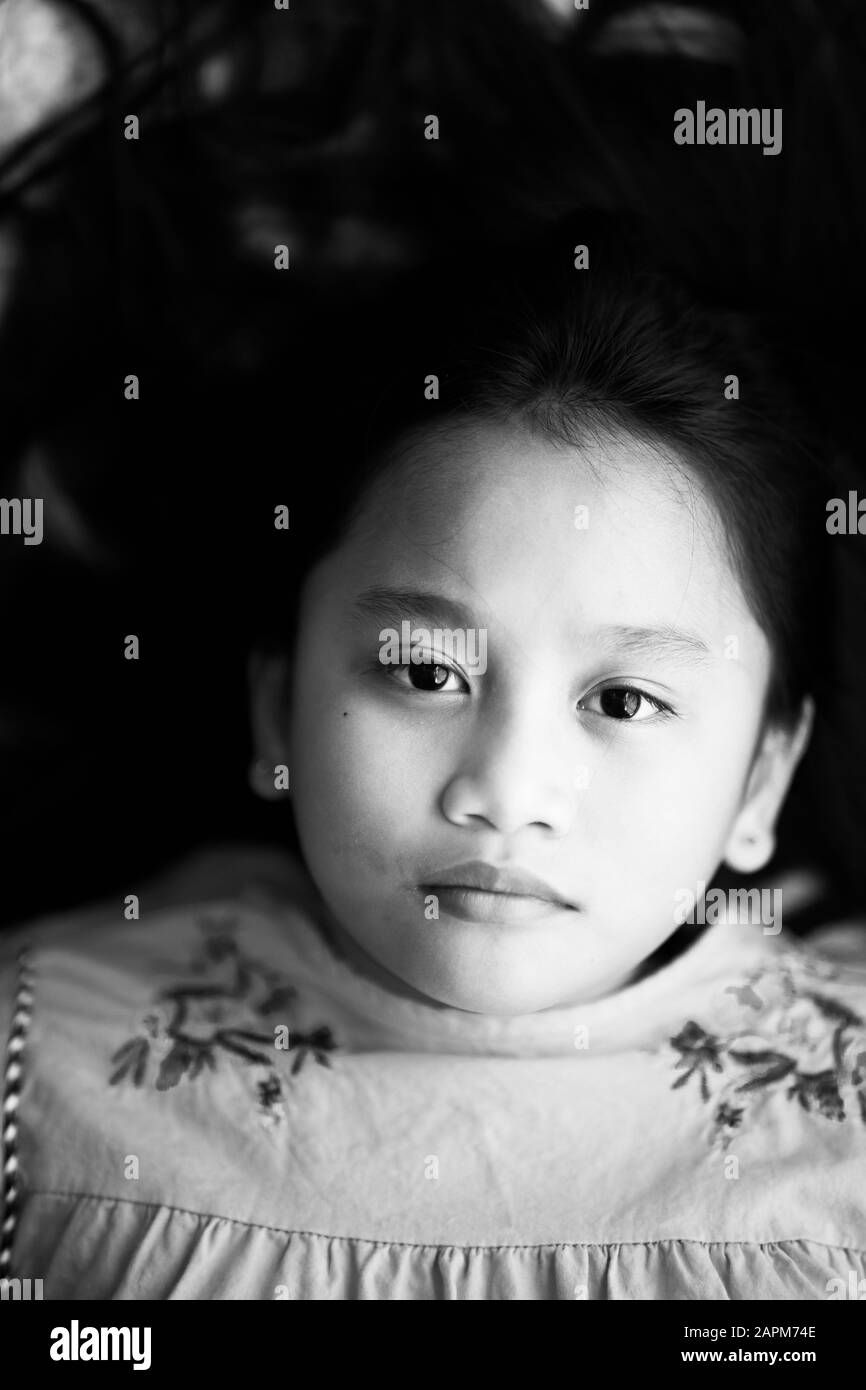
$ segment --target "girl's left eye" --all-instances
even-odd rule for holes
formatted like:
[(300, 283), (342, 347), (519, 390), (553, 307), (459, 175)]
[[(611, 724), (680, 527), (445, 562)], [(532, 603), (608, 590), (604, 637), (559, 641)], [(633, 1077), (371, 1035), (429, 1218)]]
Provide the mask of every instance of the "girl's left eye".
[[(578, 703), (578, 708), (586, 709), (621, 722), (642, 722), (656, 715), (669, 715), (674, 713), (668, 705), (638, 688), (626, 685), (614, 685), (593, 692)], [(600, 708), (592, 709), (589, 705), (589, 700), (596, 700)]]

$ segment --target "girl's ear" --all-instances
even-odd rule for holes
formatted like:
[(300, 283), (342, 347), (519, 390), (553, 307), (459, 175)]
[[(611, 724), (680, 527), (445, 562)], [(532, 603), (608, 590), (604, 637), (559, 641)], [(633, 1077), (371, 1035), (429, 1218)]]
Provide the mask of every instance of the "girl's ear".
[(254, 751), (254, 757), (249, 771), (250, 785), (256, 794), (267, 800), (277, 800), (284, 797), (289, 784), (287, 763), (289, 708), (289, 663), (286, 657), (254, 651), (247, 661), (247, 676), (250, 700), (250, 718)]
[(794, 729), (771, 726), (765, 732), (751, 771), (744, 799), (729, 836), (724, 855), (725, 863), (736, 872), (751, 873), (763, 868), (771, 859), (775, 849), (775, 824), (796, 768), (808, 745), (814, 722), (815, 707), (812, 698), (807, 696), (803, 701)]

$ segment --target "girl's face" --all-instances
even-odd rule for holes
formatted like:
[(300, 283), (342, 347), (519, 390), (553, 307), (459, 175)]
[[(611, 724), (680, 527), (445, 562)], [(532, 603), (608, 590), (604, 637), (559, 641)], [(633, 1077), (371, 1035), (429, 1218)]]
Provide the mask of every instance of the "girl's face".
[[(311, 572), (302, 595), (287, 728), (272, 718), (260, 752), (289, 765), (293, 808), (305, 860), (351, 958), (402, 991), (470, 1011), (510, 1016), (588, 1000), (618, 987), (675, 928), (679, 894), (711, 879), (732, 843), (761, 817), (771, 824), (793, 767), (775, 771), (776, 792), (752, 793), (771, 653), (726, 559), (721, 522), (697, 481), (626, 434), (581, 449), (561, 447), (512, 426), (469, 424), (414, 444), (375, 484), (347, 538)], [(402, 634), (427, 661), (414, 665)]]

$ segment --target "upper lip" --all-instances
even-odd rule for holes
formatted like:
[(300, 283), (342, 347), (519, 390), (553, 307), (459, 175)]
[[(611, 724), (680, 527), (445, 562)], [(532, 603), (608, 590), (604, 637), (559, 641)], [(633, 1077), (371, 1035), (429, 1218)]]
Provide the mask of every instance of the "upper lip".
[(470, 861), (453, 866), (426, 880), (424, 886), (465, 888), (495, 893), (537, 898), (570, 907), (575, 906), (567, 897), (541, 879), (522, 869), (497, 866), (480, 861)]

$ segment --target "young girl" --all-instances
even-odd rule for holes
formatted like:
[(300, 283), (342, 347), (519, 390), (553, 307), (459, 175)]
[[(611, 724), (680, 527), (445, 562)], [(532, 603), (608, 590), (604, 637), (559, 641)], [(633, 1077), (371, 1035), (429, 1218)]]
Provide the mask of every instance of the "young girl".
[(358, 454), (340, 461), (316, 544), (312, 513), (292, 514), (305, 569), (289, 634), (260, 648), (250, 665), (255, 788), (290, 808), (296, 852), (217, 850), (124, 901), (15, 932), (2, 940), (4, 1275), (43, 1280), (45, 1299), (821, 1299), (860, 1296), (866, 1287), (866, 963), (852, 929), (846, 963), (788, 935), (782, 917), (796, 905), (796, 879), (772, 875), (777, 820), (819, 707), (825, 492), (789, 400), (734, 317), (701, 310), (660, 275), (640, 272), (593, 245), (591, 271), (573, 270), (564, 240), (558, 254), (567, 271), (493, 278), (474, 306), (447, 300), (352, 431)]

